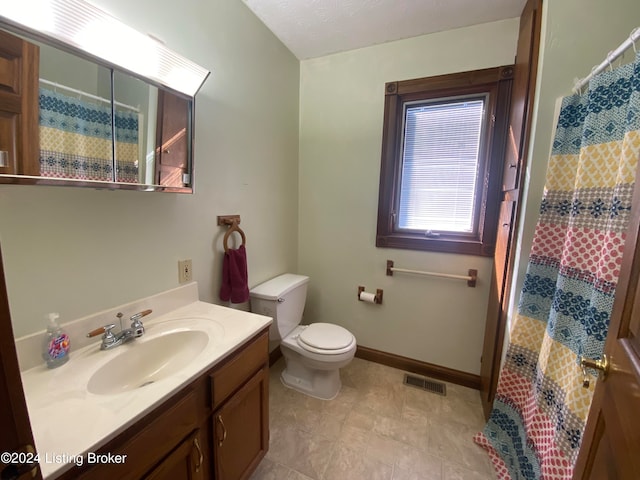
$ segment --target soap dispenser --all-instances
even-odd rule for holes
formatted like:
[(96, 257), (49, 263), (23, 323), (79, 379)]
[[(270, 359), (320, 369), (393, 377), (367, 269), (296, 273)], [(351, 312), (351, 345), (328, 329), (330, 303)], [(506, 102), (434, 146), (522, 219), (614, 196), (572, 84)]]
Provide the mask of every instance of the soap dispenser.
[(58, 324), (57, 320), (59, 317), (59, 313), (50, 313), (48, 316), (48, 323), (43, 344), (43, 352), (42, 354), (48, 368), (55, 368), (60, 366), (67, 362), (69, 358), (70, 342), (69, 337)]

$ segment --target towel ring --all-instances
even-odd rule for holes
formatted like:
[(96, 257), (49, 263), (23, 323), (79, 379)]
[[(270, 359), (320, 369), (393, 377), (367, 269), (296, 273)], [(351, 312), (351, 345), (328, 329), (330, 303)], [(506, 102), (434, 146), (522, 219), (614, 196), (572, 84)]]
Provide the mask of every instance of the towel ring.
[(226, 232), (223, 238), (223, 243), (224, 251), (228, 253), (228, 240), (230, 236), (234, 231), (240, 234), (242, 241), (242, 246), (246, 245), (246, 236), (242, 229), (238, 225), (238, 221), (234, 219), (231, 224), (230, 228)]

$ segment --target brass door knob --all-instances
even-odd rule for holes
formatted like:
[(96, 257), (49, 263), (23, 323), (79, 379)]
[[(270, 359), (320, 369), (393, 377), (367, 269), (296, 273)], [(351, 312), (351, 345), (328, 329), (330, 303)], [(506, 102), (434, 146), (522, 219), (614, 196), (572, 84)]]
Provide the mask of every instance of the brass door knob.
[(602, 381), (606, 380), (607, 375), (609, 372), (610, 366), (610, 362), (606, 354), (603, 354), (602, 359), (598, 360), (594, 360), (583, 357), (580, 358), (580, 365), (582, 370), (583, 376), (583, 387), (588, 388), (590, 384), (590, 381), (587, 374), (587, 368), (593, 369), (598, 371), (598, 376)]
[(0, 478), (4, 479), (15, 480), (22, 478), (26, 478), (26, 474), (30, 474), (32, 478), (36, 477), (39, 466), (35, 449), (32, 445), (28, 445), (18, 448), (16, 451), (3, 453), (2, 466), (4, 467), (0, 472)]

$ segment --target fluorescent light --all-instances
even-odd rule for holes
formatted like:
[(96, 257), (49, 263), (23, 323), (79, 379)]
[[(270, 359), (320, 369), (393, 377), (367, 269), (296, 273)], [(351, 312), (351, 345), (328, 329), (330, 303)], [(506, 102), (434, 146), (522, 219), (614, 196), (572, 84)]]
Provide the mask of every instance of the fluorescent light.
[(54, 30), (54, 26), (53, 13), (49, 4), (48, 0), (34, 0), (31, 2), (15, 2), (2, 0), (2, 12), (1, 16), (7, 17), (17, 23), (25, 25), (30, 25), (34, 29), (43, 32), (50, 32)]
[[(121, 23), (108, 19), (107, 21), (93, 20), (74, 36), (74, 43), (81, 46), (83, 50), (95, 56), (119, 65), (126, 69), (150, 78), (156, 78), (158, 71), (158, 59), (161, 54), (160, 49), (162, 45), (148, 37), (143, 35)], [(167, 77), (166, 81), (172, 85), (182, 85)], [(135, 48), (130, 47), (135, 44)], [(135, 43), (131, 42), (135, 39)]]
[(0, 22), (34, 34), (39, 37), (49, 38), (60, 42), (155, 82), (194, 97), (211, 72), (172, 51), (160, 43), (124, 24), (109, 14), (82, 0), (0, 0)]

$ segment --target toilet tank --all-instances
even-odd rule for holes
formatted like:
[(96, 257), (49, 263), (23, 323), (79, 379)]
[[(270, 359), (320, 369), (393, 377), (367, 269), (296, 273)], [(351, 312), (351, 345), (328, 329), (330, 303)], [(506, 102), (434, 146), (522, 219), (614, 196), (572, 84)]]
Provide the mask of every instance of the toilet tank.
[(305, 304), (309, 277), (305, 276), (287, 273), (274, 278), (259, 285), (250, 290), (251, 304), (251, 312), (273, 317), (273, 322), (270, 328), (270, 340), (280, 340), (290, 333), (294, 328), (300, 324)]

